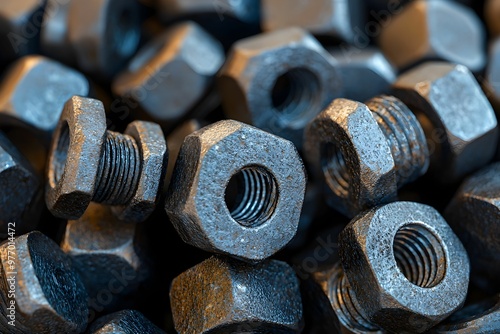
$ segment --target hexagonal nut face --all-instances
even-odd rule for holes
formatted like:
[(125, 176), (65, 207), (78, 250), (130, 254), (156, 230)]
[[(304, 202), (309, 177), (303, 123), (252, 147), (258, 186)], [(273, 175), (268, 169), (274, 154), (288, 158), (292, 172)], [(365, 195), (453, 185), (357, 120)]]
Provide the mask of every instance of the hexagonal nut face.
[(170, 20), (173, 18), (194, 16), (200, 14), (206, 15), (209, 14), (215, 15), (222, 20), (226, 16), (234, 18), (247, 23), (259, 23), (260, 15), (260, 6), (258, 1), (250, 0), (242, 0), (238, 1), (226, 0), (217, 0), (216, 2), (203, 0), (159, 0), (158, 8), (161, 17), (165, 20)]
[(249, 265), (235, 260), (212, 257), (188, 270), (173, 280), (170, 292), (170, 299), (175, 327), (178, 332), (187, 334), (216, 333), (254, 333), (258, 332), (275, 333), (300, 333), (302, 325), (302, 305), (299, 288), (299, 282), (292, 269), (285, 263), (273, 260), (263, 262), (257, 265)]
[(0, 86), (0, 122), (5, 123), (24, 126), (41, 133), (46, 137), (50, 137), (56, 126), (66, 101), (74, 95), (85, 96), (89, 94), (89, 84), (86, 78), (77, 71), (44, 57), (38, 56), (25, 56), (13, 64)]
[(49, 160), (48, 177), (45, 196), (48, 209), (56, 216), (68, 219), (78, 219), (85, 211), (92, 198), (102, 147), (106, 132), (106, 119), (103, 104), (97, 100), (74, 96), (66, 103), (59, 122), (54, 134)]
[(23, 215), (28, 212), (30, 207), (33, 203), (35, 196), (39, 192), (41, 183), (29, 164), (21, 155), (11, 142), (0, 132), (0, 240), (7, 236), (9, 223), (14, 222), (18, 224), (16, 231), (21, 231), (24, 222)]
[(370, 320), (384, 329), (395, 332), (407, 331), (414, 332), (423, 332), (447, 317), (461, 307), (466, 297), (469, 279), (469, 262), (467, 254), (460, 241), (437, 211), (426, 205), (408, 202), (396, 202), (372, 210), (355, 218), (339, 236), (341, 261), (346, 275), (359, 303), (365, 305), (364, 310)]
[(392, 84), (396, 79), (396, 70), (379, 50), (375, 48), (360, 49), (352, 47), (347, 49), (339, 48), (332, 48), (328, 50), (333, 57), (337, 60), (339, 73), (341, 74), (344, 88), (344, 97), (356, 101), (364, 101), (387, 92)]
[(470, 305), (458, 311), (448, 318), (444, 324), (439, 326), (435, 329), (435, 333), (443, 334), (448, 333), (460, 334), (477, 333), (483, 334), (494, 333), (500, 328), (500, 295), (496, 295), (495, 297), (482, 302)]
[(211, 252), (227, 254), (249, 261), (260, 261), (274, 254), (288, 243), (296, 233), (305, 192), (306, 182), (304, 167), (296, 149), (291, 142), (239, 122), (228, 120), (210, 125), (186, 137), (178, 157), (167, 196), (165, 208), (173, 224), (185, 242)]
[(494, 155), (498, 139), (497, 121), (492, 107), (478, 83), (470, 71), (465, 66), (434, 62), (429, 62), (403, 74), (393, 86), (395, 95), (399, 98), (416, 114), (426, 134), (431, 156), (431, 170), (444, 182), (453, 182), (488, 163)]
[(479, 71), (483, 69), (486, 63), (486, 56), (484, 52), (484, 45), (486, 37), (482, 23), (474, 12), (470, 9), (453, 1), (411, 1), (402, 12), (392, 18), (382, 31), (379, 40), (379, 45), (388, 59), (400, 69), (406, 68), (423, 60), (438, 59), (467, 66), (472, 71)]
[[(6, 301), (11, 300), (7, 295), (9, 290), (15, 289), (15, 327), (7, 324), (10, 320), (4, 316), (0, 317), (0, 331), (11, 333), (51, 333), (55, 332), (64, 333), (81, 333), (87, 327), (87, 295), (84, 287), (72, 266), (71, 261), (59, 248), (55, 243), (39, 232), (33, 232), (22, 236), (17, 237), (13, 243), (5, 242), (0, 245), (0, 292), (2, 299)], [(10, 272), (14, 270), (17, 274), (13, 276)]]
[(129, 135), (135, 139), (139, 148), (141, 155), (141, 172), (139, 176), (138, 186), (131, 200), (125, 205), (113, 207), (113, 213), (120, 219), (130, 222), (141, 222), (147, 219), (155, 209), (160, 196), (168, 162), (168, 148), (161, 127), (157, 124), (149, 122), (140, 121), (136, 121), (129, 124), (125, 132), (126, 135)]
[(282, 30), (263, 34), (241, 40), (234, 45), (226, 63), (220, 73), (218, 82), (225, 114), (230, 118), (252, 124), (262, 129), (292, 141), (298, 147), (302, 146), (304, 126), (335, 98), (342, 94), (339, 74), (335, 68), (335, 61), (311, 35), (298, 28), (289, 28)]
[(92, 324), (88, 332), (90, 334), (114, 334), (118, 333), (123, 334), (133, 334), (137, 333), (150, 334), (164, 334), (164, 332), (152, 323), (140, 312), (133, 310), (124, 310), (101, 317)]
[[(118, 220), (111, 212), (110, 207), (98, 204), (91, 203), (81, 219), (67, 222), (65, 234), (61, 243), (61, 249), (70, 256), (91, 298), (102, 298), (98, 294), (112, 286), (113, 282), (120, 287), (113, 290), (113, 300), (116, 301), (120, 297), (134, 291), (138, 284), (146, 278), (148, 272), (141, 254), (141, 247), (137, 232), (137, 224)], [(117, 276), (123, 278), (123, 280), (117, 280)]]
[(184, 22), (170, 28), (147, 45), (136, 55), (129, 65), (127, 70), (114, 80), (113, 87), (115, 94), (136, 101), (153, 118), (164, 121), (178, 119), (191, 110), (207, 91), (215, 75), (223, 64), (225, 59), (224, 51), (220, 43), (194, 22)]
[(471, 258), (473, 269), (487, 272), (490, 276), (500, 278), (500, 270), (493, 263), (500, 264), (500, 227), (498, 221), (500, 214), (500, 163), (495, 163), (477, 172), (466, 180), (462, 185), (447, 208), (445, 215), (450, 224), (453, 228), (464, 244)]
[(324, 178), (327, 188), (327, 200), (331, 206), (346, 215), (351, 217), (366, 209), (395, 199), (397, 190), (397, 183), (395, 163), (387, 140), (367, 106), (361, 103), (344, 99), (336, 99), (320, 114), (310, 123), (306, 129), (304, 148), (307, 160), (316, 174)]
[(488, 66), (486, 70), (485, 77), (486, 80), (483, 83), (484, 88), (490, 101), (496, 110), (500, 110), (500, 38), (495, 39), (490, 47), (489, 56), (489, 61)]
[(347, 42), (354, 42), (356, 35), (356, 29), (364, 25), (364, 2), (359, 0), (349, 1), (323, 0), (317, 1), (310, 3), (300, 1), (278, 0), (262, 0), (262, 26), (265, 31), (277, 30), (294, 26), (303, 28), (317, 35), (331, 36)]
[(492, 36), (500, 36), (500, 23), (498, 19), (500, 12), (500, 0), (486, 0), (484, 7), (484, 14), (487, 25)]
[(69, 10), (68, 31), (68, 40), (77, 57), (78, 66), (84, 71), (102, 77), (109, 78), (118, 72), (136, 52), (140, 38), (140, 9), (138, 3), (133, 0), (76, 0), (71, 2)]

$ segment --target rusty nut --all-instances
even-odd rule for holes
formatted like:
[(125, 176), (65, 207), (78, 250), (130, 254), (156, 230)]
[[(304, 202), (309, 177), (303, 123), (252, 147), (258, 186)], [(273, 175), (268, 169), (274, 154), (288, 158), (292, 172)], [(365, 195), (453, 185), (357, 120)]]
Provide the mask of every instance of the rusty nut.
[(175, 227), (184, 241), (207, 251), (226, 254), (250, 261), (260, 261), (274, 254), (288, 243), (296, 233), (305, 192), (306, 182), (304, 167), (296, 149), (291, 142), (237, 121), (225, 120), (208, 126), (186, 137), (179, 153), (167, 195), (165, 209)]
[(485, 19), (491, 35), (495, 37), (500, 35), (500, 22), (498, 18), (500, 14), (500, 0), (486, 0), (484, 6), (484, 13)]

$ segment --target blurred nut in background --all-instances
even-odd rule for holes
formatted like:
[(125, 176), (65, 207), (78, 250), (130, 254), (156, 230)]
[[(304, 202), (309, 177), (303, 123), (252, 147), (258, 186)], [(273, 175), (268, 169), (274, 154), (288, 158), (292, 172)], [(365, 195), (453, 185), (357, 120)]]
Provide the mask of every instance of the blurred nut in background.
[(498, 18), (500, 15), (500, 0), (486, 0), (484, 6), (484, 11), (485, 19), (491, 35), (494, 37), (500, 36), (500, 21)]

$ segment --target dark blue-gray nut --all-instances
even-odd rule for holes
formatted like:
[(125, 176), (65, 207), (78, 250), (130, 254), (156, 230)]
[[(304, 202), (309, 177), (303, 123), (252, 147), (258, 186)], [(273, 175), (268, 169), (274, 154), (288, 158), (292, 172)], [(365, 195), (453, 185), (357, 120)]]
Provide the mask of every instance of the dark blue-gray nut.
[(296, 233), (305, 192), (306, 182), (304, 167), (296, 149), (291, 142), (237, 121), (225, 120), (208, 126), (186, 137), (179, 153), (168, 192), (165, 208), (172, 222), (184, 241), (207, 251), (226, 254), (250, 261), (259, 261), (271, 256), (287, 244)]
[(379, 46), (390, 61), (401, 70), (422, 61), (438, 59), (467, 66), (472, 71), (477, 72), (482, 70), (486, 63), (486, 55), (484, 49), (486, 34), (482, 23), (473, 10), (453, 1), (413, 1), (406, 6), (402, 12), (391, 18), (382, 30), (379, 39)]
[(424, 332), (446, 318), (461, 307), (466, 297), (469, 280), (469, 260), (466, 252), (459, 239), (436, 210), (426, 205), (408, 202), (396, 202), (369, 211), (355, 218), (339, 235), (340, 255), (345, 274), (364, 312), (369, 320), (386, 330), (394, 332)]
[(137, 333), (146, 334), (164, 334), (165, 332), (160, 329), (149, 321), (142, 313), (134, 310), (124, 310), (101, 317), (91, 324), (87, 334), (139, 334)]
[(83, 75), (74, 70), (47, 58), (39, 56), (27, 56), (20, 59), (11, 66), (0, 85), (0, 124), (5, 124), (28, 127), (50, 138), (56, 126), (66, 101), (74, 95), (85, 96), (89, 95), (89, 83)]
[(495, 297), (475, 304), (470, 305), (458, 311), (448, 318), (444, 323), (433, 330), (432, 333), (441, 334), (451, 333), (456, 334), (494, 334), (499, 332), (500, 326), (500, 295), (496, 295)]
[(162, 129), (155, 123), (136, 121), (129, 124), (124, 134), (106, 131), (106, 117), (103, 104), (97, 100), (75, 96), (66, 103), (53, 139), (50, 155), (45, 196), (48, 209), (56, 216), (68, 219), (77, 219), (81, 217), (91, 201), (112, 205), (113, 213), (122, 220), (138, 222), (145, 220), (155, 208), (163, 181), (168, 153)]
[[(87, 325), (87, 295), (84, 287), (73, 267), (70, 258), (65, 255), (54, 242), (39, 232), (33, 232), (17, 237), (13, 242), (9, 240), (0, 245), (0, 299), (5, 302), (0, 307), (0, 332), (16, 334), (33, 333), (80, 333), (84, 331)], [(8, 323), (14, 319), (15, 328)], [(7, 309), (14, 304), (14, 311)]]
[(498, 113), (500, 110), (500, 38), (496, 38), (492, 43), (490, 47), (489, 54), (489, 60), (487, 68), (485, 74), (485, 80), (483, 83), (485, 90), (490, 101)]
[(500, 278), (500, 227), (499, 223), (500, 215), (500, 163), (494, 163), (472, 175), (463, 183), (446, 210), (445, 215), (451, 226), (462, 241), (471, 258), (473, 274), (472, 279), (486, 285), (481, 287), (499, 291), (498, 282)]
[(292, 141), (299, 148), (302, 144), (304, 126), (335, 98), (342, 95), (340, 77), (335, 67), (335, 60), (321, 45), (316, 39), (302, 29), (296, 28), (286, 29), (262, 34), (239, 41), (234, 45), (228, 58), (219, 75), (219, 88), (225, 113), (230, 118), (245, 122)]
[(212, 257), (183, 273), (173, 280), (170, 292), (170, 300), (175, 328), (180, 334), (237, 333), (277, 333), (288, 334), (301, 332), (302, 324), (302, 304), (299, 287), (299, 282), (292, 268), (283, 262), (271, 260), (252, 265), (226, 258)]
[(116, 95), (137, 102), (152, 118), (162, 121), (173, 121), (183, 116), (193, 108), (207, 92), (213, 83), (215, 76), (223, 64), (225, 59), (224, 51), (221, 44), (200, 26), (193, 22), (183, 22), (171, 27), (139, 51), (129, 64), (127, 70), (118, 76), (113, 83), (113, 90)]
[(431, 156), (430, 170), (443, 182), (453, 182), (459, 180), (467, 174), (487, 164), (494, 156), (498, 139), (498, 130), (496, 117), (492, 107), (474, 76), (465, 66), (439, 62), (430, 62), (419, 66), (401, 75), (393, 86), (395, 95), (405, 103), (417, 116), (425, 132)]

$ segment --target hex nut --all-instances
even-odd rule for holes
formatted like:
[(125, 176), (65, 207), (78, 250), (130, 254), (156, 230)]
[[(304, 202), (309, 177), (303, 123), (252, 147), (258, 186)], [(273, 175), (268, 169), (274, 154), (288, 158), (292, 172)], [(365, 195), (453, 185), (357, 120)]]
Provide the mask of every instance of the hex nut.
[(187, 136), (181, 148), (167, 195), (165, 209), (175, 227), (185, 242), (208, 251), (226, 254), (250, 261), (260, 261), (274, 254), (288, 243), (296, 233), (305, 192), (306, 180), (304, 167), (296, 149), (291, 142), (237, 121), (227, 120), (215, 123)]
[(427, 141), (431, 152), (431, 169), (439, 178), (442, 182), (453, 182), (460, 179), (467, 174), (487, 164), (494, 156), (498, 138), (497, 121), (492, 107), (481, 88), (472, 74), (465, 66), (436, 62), (430, 62), (417, 67), (401, 75), (393, 86), (395, 95), (405, 103), (418, 117), (427, 137)]
[(0, 132), (0, 240), (6, 239), (9, 228), (9, 223), (14, 223), (16, 233), (23, 233), (29, 231), (39, 216), (34, 213), (32, 208), (37, 200), (37, 196), (41, 191), (41, 182), (26, 159), (22, 156), (10, 141)]
[(137, 224), (121, 221), (114, 217), (108, 206), (91, 203), (82, 217), (78, 220), (68, 221), (63, 239), (61, 243), (61, 249), (72, 259), (75, 268), (79, 274), (91, 298), (102, 298), (100, 295), (112, 290), (114, 299), (105, 306), (110, 306), (122, 296), (134, 291), (140, 282), (148, 276), (148, 270), (143, 257), (141, 244), (137, 229)]
[(134, 334), (138, 333), (147, 334), (164, 334), (164, 332), (152, 323), (140, 312), (133, 310), (124, 310), (104, 316), (96, 320), (90, 327), (88, 333), (91, 334)]
[(310, 123), (306, 129), (304, 148), (307, 160), (317, 175), (323, 175), (325, 181), (328, 204), (345, 215), (352, 217), (362, 211), (379, 204), (396, 200), (397, 186), (396, 165), (391, 153), (390, 145), (368, 107), (361, 103), (344, 99), (336, 99), (320, 114)]
[(300, 27), (307, 30), (316, 35), (329, 36), (335, 37), (346, 42), (353, 43), (358, 32), (357, 30), (364, 25), (364, 2), (359, 0), (344, 1), (330, 0), (321, 0), (312, 2), (305, 2), (298, 0), (293, 1), (287, 0), (262, 0), (262, 26), (264, 31), (271, 31), (291, 27)]
[[(70, 259), (59, 248), (55, 243), (39, 232), (33, 232), (17, 237), (13, 242), (7, 241), (0, 245), (0, 296), (3, 301), (13, 300), (7, 294), (13, 284), (15, 291), (15, 327), (7, 324), (9, 311), (5, 308), (7, 304), (2, 304), (0, 311), (0, 331), (4, 333), (20, 334), (25, 333), (80, 333), (84, 331), (87, 325), (87, 296), (85, 288), (74, 270)], [(18, 274), (11, 274), (14, 270)]]
[(140, 11), (138, 3), (134, 0), (72, 0), (68, 13), (68, 40), (75, 53), (78, 66), (84, 71), (106, 79), (112, 76), (125, 66), (128, 60), (133, 56), (139, 44), (140, 36), (140, 20), (139, 15)]
[(490, 33), (493, 37), (500, 36), (500, 23), (498, 19), (500, 12), (500, 1), (496, 0), (486, 0), (484, 6), (484, 15), (486, 23), (489, 29)]
[(424, 332), (448, 316), (461, 307), (466, 297), (469, 279), (469, 262), (467, 254), (459, 239), (436, 210), (426, 205), (408, 202), (396, 202), (369, 211), (359, 216), (349, 223), (339, 237), (340, 255), (345, 274), (360, 304), (364, 306), (365, 313), (371, 321), (386, 330), (396, 332), (406, 331), (415, 332)]
[(483, 87), (490, 101), (494, 107), (497, 112), (500, 112), (500, 38), (495, 39), (490, 46), (489, 55), (489, 62), (485, 74), (485, 79), (483, 82)]
[(193, 22), (184, 22), (171, 27), (144, 47), (140, 51), (131, 61), (126, 71), (118, 76), (113, 83), (113, 90), (116, 95), (136, 102), (153, 118), (162, 121), (173, 121), (183, 116), (193, 108), (207, 92), (225, 59), (224, 51), (220, 43), (197, 24)]
[(480, 170), (465, 180), (446, 209), (445, 216), (469, 253), (471, 260), (473, 280), (480, 275), (479, 281), (489, 284), (489, 288), (498, 291), (498, 280), (500, 276), (500, 227), (498, 221), (500, 214), (500, 163), (494, 163)]
[(88, 80), (80, 73), (57, 62), (41, 56), (27, 56), (20, 59), (11, 66), (0, 85), (0, 123), (18, 125), (27, 127), (41, 134), (46, 138), (50, 138), (56, 126), (66, 101), (74, 95), (87, 96), (90, 89)]
[(76, 56), (72, 45), (70, 44), (68, 36), (69, 11), (72, 1), (66, 0), (46, 0), (46, 3), (43, 20), (43, 24), (41, 28), (40, 39), (40, 47), (44, 55), (72, 66), (76, 66)]
[(221, 96), (225, 114), (230, 118), (245, 122), (292, 141), (297, 146), (301, 148), (304, 126), (335, 98), (341, 95), (342, 88), (339, 75), (335, 67), (335, 61), (313, 37), (300, 28), (289, 28), (283, 30), (271, 32), (241, 40), (234, 44), (229, 56), (219, 75), (218, 86)]
[(472, 71), (477, 72), (482, 70), (486, 63), (486, 56), (484, 50), (484, 45), (486, 38), (485, 29), (476, 14), (470, 9), (454, 1), (412, 1), (397, 15), (392, 18), (382, 30), (379, 40), (379, 46), (390, 61), (400, 69), (407, 68), (419, 62), (438, 59), (467, 66)]
[(292, 268), (285, 263), (274, 260), (266, 261), (254, 266), (233, 260), (216, 257), (212, 257), (183, 273), (173, 280), (170, 292), (170, 299), (175, 327), (178, 332), (183, 334), (228, 333), (300, 333), (302, 326), (302, 304), (299, 288), (299, 282)]

